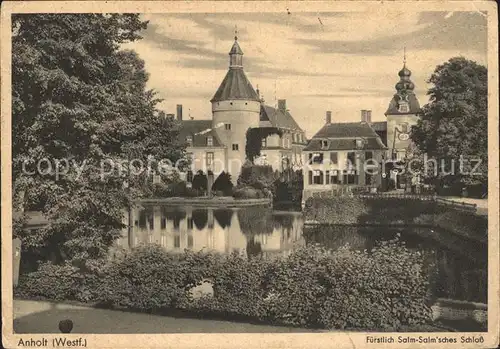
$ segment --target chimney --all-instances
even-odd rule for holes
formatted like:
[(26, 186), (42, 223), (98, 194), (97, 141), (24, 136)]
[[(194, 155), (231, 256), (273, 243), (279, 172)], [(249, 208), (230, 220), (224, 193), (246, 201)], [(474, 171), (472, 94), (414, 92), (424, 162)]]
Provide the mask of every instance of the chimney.
[(332, 112), (330, 111), (326, 111), (326, 123), (329, 124), (333, 121), (332, 120), (331, 116)]
[(361, 110), (361, 122), (371, 123), (371, 110)]
[(366, 110), (366, 121), (367, 123), (371, 123), (372, 121), (371, 122), (371, 117), (372, 111), (370, 110)]
[(286, 112), (286, 99), (279, 99), (278, 102), (278, 109), (281, 111)]
[(182, 104), (177, 104), (177, 120), (182, 121), (183, 117), (182, 116)]
[(361, 110), (361, 122), (366, 122), (366, 110)]

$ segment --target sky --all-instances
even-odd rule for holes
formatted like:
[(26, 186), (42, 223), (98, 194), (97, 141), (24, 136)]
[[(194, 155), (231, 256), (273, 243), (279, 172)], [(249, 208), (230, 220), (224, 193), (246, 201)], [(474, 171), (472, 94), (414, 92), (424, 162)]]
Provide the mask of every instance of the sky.
[(278, 99), (287, 99), (287, 109), (311, 138), (325, 122), (325, 112), (331, 109), (333, 122), (347, 122), (360, 121), (360, 109), (372, 110), (372, 121), (385, 121), (384, 114), (395, 91), (394, 85), (399, 81), (398, 72), (402, 67), (404, 46), (406, 50), (407, 67), (411, 70), (416, 93), (421, 105), (429, 102), (426, 93), (430, 86), (427, 81), (437, 66), (456, 56), (462, 56), (484, 65), (487, 61), (487, 18), (480, 12), (417, 12), (413, 11), (386, 13), (371, 12), (259, 13), (189, 13), (143, 14), (142, 18), (149, 21), (148, 28), (142, 32), (143, 39), (123, 46), (128, 49), (134, 49), (145, 62), (149, 77), (148, 87), (157, 91), (158, 97), (165, 100), (158, 107), (168, 113), (175, 113), (177, 104), (183, 104), (184, 118), (211, 119), (211, 99), (225, 76), (229, 63), (228, 53), (233, 43), (236, 27), (240, 46), (244, 52), (243, 63), (245, 72), (254, 88), (258, 87), (267, 105), (276, 106)]

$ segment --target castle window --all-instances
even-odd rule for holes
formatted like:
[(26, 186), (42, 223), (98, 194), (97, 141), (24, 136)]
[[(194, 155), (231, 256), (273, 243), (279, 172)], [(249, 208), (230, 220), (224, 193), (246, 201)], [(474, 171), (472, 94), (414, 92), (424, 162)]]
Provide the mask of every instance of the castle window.
[(330, 164), (335, 164), (335, 166), (338, 162), (338, 153), (336, 152), (331, 152), (330, 155)]
[(362, 149), (364, 145), (364, 140), (362, 139), (356, 139), (356, 148), (358, 149)]
[(231, 130), (231, 124), (225, 124), (225, 130)]
[(191, 145), (192, 147), (193, 141), (193, 136), (190, 135), (186, 137), (186, 141), (190, 147)]
[(330, 184), (339, 184), (340, 182), (339, 174), (338, 171), (334, 170), (329, 172), (330, 178)]
[(323, 184), (323, 172), (319, 170), (315, 170), (314, 172), (313, 170), (313, 184)]
[(327, 149), (329, 147), (329, 143), (328, 140), (321, 140), (321, 148), (323, 149)]
[(263, 148), (267, 147), (267, 138), (262, 138), (261, 145), (262, 149)]
[(355, 152), (348, 152), (347, 155), (347, 167), (351, 167), (355, 166)]
[(212, 147), (213, 147), (214, 143), (214, 138), (212, 136), (208, 136), (207, 139), (207, 146)]
[(409, 108), (408, 104), (404, 103), (401, 103), (399, 106), (399, 112), (404, 113), (405, 113), (409, 112)]
[(312, 164), (322, 164), (323, 162), (323, 153), (310, 153), (309, 156), (309, 163)]
[(206, 155), (206, 164), (209, 169), (212, 165), (214, 161), (214, 153), (212, 152), (207, 152)]
[(239, 149), (239, 145), (237, 144), (232, 144), (232, 150), (234, 151), (238, 151)]
[(351, 170), (347, 171), (345, 171), (344, 174), (343, 183), (346, 184), (357, 184), (358, 182), (358, 176), (356, 172), (357, 171)]

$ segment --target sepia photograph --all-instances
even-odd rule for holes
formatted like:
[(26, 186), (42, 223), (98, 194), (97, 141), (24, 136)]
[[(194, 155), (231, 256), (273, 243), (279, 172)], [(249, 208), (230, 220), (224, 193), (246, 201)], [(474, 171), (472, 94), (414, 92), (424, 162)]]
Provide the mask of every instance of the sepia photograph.
[(24, 2), (2, 3), (2, 148), (2, 339), (5, 347), (59, 347), (300, 348), (346, 347), (431, 347), (490, 348), (499, 345), (498, 118), (498, 44), (497, 3), (487, 1), (429, 2), (398, 1), (302, 2), (287, 1), (251, 2)]

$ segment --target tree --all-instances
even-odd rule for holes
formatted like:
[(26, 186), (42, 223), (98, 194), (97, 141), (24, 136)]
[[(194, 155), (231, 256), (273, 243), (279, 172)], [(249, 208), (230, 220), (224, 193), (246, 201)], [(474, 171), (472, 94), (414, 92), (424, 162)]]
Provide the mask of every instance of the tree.
[[(140, 39), (140, 31), (146, 28), (147, 22), (141, 21), (137, 14), (25, 14), (13, 16), (12, 61), (12, 129), (13, 183), (16, 202), (26, 210), (41, 210), (49, 217), (50, 225), (36, 234), (27, 234), (20, 228), (14, 233), (22, 238), (24, 246), (42, 258), (58, 262), (69, 260), (83, 266), (87, 260), (103, 258), (111, 244), (122, 234), (124, 209), (137, 197), (141, 197), (140, 176), (129, 176), (129, 171), (141, 166), (119, 166), (132, 157), (144, 162), (148, 157), (169, 156), (173, 162), (184, 153), (182, 147), (173, 140), (178, 132), (174, 121), (163, 117), (156, 107), (158, 100), (153, 91), (146, 90), (147, 74), (142, 60), (132, 51), (120, 51), (120, 44)], [(130, 191), (125, 188), (125, 181), (130, 185)], [(76, 171), (75, 164), (83, 171)], [(56, 168), (64, 173), (57, 173)]]
[(274, 127), (264, 127), (260, 128), (248, 128), (246, 135), (246, 144), (245, 148), (246, 156), (249, 161), (253, 163), (255, 158), (261, 155), (262, 141), (264, 139), (271, 135), (276, 134), (281, 137), (283, 133), (282, 131)]
[(215, 180), (213, 185), (212, 188), (213, 191), (219, 191), (223, 193), (223, 195), (227, 196), (231, 196), (232, 194), (233, 188), (233, 184), (231, 180), (231, 176), (230, 174), (223, 171), (224, 172), (220, 173), (216, 180)]
[(207, 190), (208, 184), (208, 178), (206, 174), (201, 170), (199, 170), (194, 176), (192, 182), (192, 188), (199, 191), (204, 192)]
[[(437, 160), (438, 168), (436, 179), (441, 180), (445, 179), (465, 183), (487, 183), (487, 98), (488, 94), (487, 83), (487, 68), (474, 62), (461, 57), (456, 57), (436, 67), (428, 82), (434, 85), (427, 93), (430, 97), (429, 103), (424, 106), (419, 114), (420, 119), (417, 125), (412, 128), (412, 139), (418, 147), (420, 151), (426, 154), (429, 158)], [(482, 162), (478, 171), (483, 175), (475, 175), (462, 172), (470, 172), (477, 162)], [(464, 171), (460, 171), (460, 157), (471, 161), (464, 167)]]

